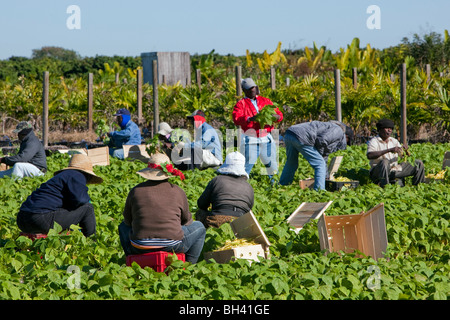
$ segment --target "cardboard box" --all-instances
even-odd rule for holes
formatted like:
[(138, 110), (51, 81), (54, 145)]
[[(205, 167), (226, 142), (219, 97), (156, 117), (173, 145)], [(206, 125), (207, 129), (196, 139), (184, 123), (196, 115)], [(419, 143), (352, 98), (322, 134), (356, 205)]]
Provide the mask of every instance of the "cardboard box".
[(325, 189), (328, 191), (337, 191), (341, 190), (341, 188), (345, 186), (347, 188), (355, 188), (359, 185), (359, 181), (342, 181), (326, 180), (325, 183)]
[(147, 146), (144, 144), (140, 144), (142, 145), (123, 145), (124, 154), (124, 158), (127, 159), (135, 160), (139, 160), (145, 163), (148, 163), (150, 156), (147, 152), (146, 149)]
[(109, 157), (109, 147), (104, 147), (89, 149), (82, 149), (84, 150), (91, 161), (93, 166), (98, 165), (105, 166), (110, 164)]
[(287, 221), (291, 226), (295, 228), (295, 232), (298, 233), (303, 227), (306, 224), (312, 219), (318, 220), (323, 214), (327, 208), (331, 205), (332, 201), (324, 203), (310, 203), (304, 202), (288, 217)]
[(228, 250), (207, 252), (204, 255), (205, 260), (213, 259), (219, 263), (226, 263), (235, 259), (246, 259), (250, 261), (259, 261), (258, 256), (265, 258), (269, 258), (269, 252), (270, 242), (255, 217), (252, 211), (249, 212), (230, 222), (230, 225), (236, 238), (241, 239), (250, 239), (258, 244), (257, 245), (245, 246), (233, 248)]
[(246, 246), (238, 247), (226, 250), (209, 252), (205, 253), (204, 257), (206, 261), (207, 260), (214, 259), (218, 263), (227, 263), (236, 259), (246, 259), (250, 261), (259, 261), (258, 256), (264, 258), (265, 258), (265, 254), (262, 247), (259, 243), (258, 245)]
[(368, 256), (370, 256), (374, 259), (380, 259), (388, 246), (384, 210), (384, 204), (381, 203), (368, 211), (353, 215), (326, 216), (324, 213), (318, 223), (319, 238), (321, 249), (327, 252), (338, 252), (342, 250), (346, 253), (351, 253), (356, 249)]
[(311, 178), (306, 178), (308, 179), (299, 180), (299, 184), (301, 189), (308, 189), (306, 188), (312, 189), (314, 185), (315, 179)]
[[(328, 164), (328, 173), (329, 179), (333, 179), (335, 174), (338, 170), (343, 158), (343, 156), (336, 156), (331, 159), (329, 166)], [(314, 178), (308, 178), (299, 181), (300, 188), (303, 189), (309, 188), (312, 189), (314, 185)]]

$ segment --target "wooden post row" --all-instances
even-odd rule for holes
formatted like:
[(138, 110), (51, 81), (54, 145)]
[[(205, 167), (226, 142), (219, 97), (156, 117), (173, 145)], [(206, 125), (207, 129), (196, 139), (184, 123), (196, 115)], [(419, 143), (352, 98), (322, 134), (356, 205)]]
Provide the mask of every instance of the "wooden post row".
[(401, 107), (400, 105), (401, 111), (401, 118), (400, 131), (401, 143), (405, 146), (407, 146), (407, 122), (406, 101), (406, 65), (404, 62), (401, 66), (400, 74), (401, 94)]
[(158, 131), (159, 121), (159, 111), (158, 90), (158, 69), (157, 60), (153, 60), (153, 92), (154, 112), (154, 125), (153, 129), (154, 135), (156, 135)]
[(239, 100), (242, 94), (241, 82), (242, 76), (242, 68), (241, 66), (237, 66), (235, 67), (236, 83), (236, 92), (237, 100)]
[(271, 89), (274, 90), (276, 89), (276, 84), (275, 77), (276, 79), (275, 73), (275, 69), (276, 68), (272, 67), (270, 69), (270, 77), (271, 85)]
[(89, 73), (88, 78), (88, 96), (87, 94), (88, 100), (88, 114), (87, 118), (88, 124), (87, 122), (88, 127), (88, 131), (91, 132), (93, 129), (93, 73)]
[(137, 118), (138, 126), (142, 125), (144, 121), (142, 114), (142, 101), (143, 93), (142, 89), (143, 75), (142, 69), (138, 69), (137, 72), (137, 76), (136, 74), (137, 80)]
[(335, 104), (336, 116), (336, 120), (342, 122), (341, 103), (341, 95), (340, 76), (340, 71), (339, 69), (335, 69), (334, 73), (335, 83)]
[(201, 90), (201, 71), (200, 69), (196, 69), (196, 79), (197, 85), (199, 89), (200, 92)]
[(352, 71), (352, 77), (354, 89), (357, 89), (357, 68), (353, 68)]
[(48, 136), (49, 132), (48, 125), (48, 118), (49, 112), (48, 108), (49, 96), (49, 73), (50, 72), (46, 71), (43, 74), (43, 107), (42, 122), (43, 134), (42, 136), (44, 148), (48, 146)]

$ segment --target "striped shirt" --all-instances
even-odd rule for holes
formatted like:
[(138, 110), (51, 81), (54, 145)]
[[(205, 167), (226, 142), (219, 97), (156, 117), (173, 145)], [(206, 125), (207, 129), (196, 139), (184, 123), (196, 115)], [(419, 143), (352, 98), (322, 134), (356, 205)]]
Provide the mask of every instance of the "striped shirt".
[(160, 248), (173, 246), (177, 245), (181, 243), (181, 240), (163, 239), (155, 238), (151, 238), (153, 239), (145, 239), (131, 240), (131, 244), (136, 248), (141, 249), (158, 249)]

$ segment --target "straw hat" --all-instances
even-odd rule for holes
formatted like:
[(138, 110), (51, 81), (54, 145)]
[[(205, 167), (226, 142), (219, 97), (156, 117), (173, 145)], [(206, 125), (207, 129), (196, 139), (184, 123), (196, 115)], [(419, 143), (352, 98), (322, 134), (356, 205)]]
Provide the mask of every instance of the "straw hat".
[(103, 179), (95, 174), (93, 171), (93, 166), (91, 161), (88, 156), (87, 156), (83, 154), (74, 154), (70, 160), (69, 163), (68, 167), (67, 167), (56, 172), (53, 174), (55, 175), (65, 170), (69, 170), (70, 169), (74, 170), (78, 170), (88, 174), (92, 177), (89, 179), (88, 184), (98, 184), (103, 182)]
[[(165, 180), (169, 178), (169, 175), (163, 171), (159, 169), (155, 168), (150, 168), (148, 167), (137, 172), (139, 175), (148, 180), (152, 180), (157, 181)], [(150, 164), (162, 165), (164, 163), (170, 163), (170, 160), (168, 156), (164, 154), (160, 153), (154, 153), (156, 154), (152, 154), (148, 162)]]
[(216, 171), (220, 173), (221, 174), (227, 174), (239, 176), (245, 175), (248, 179), (249, 177), (245, 169), (245, 157), (239, 152), (236, 151), (231, 153), (227, 154), (224, 164)]

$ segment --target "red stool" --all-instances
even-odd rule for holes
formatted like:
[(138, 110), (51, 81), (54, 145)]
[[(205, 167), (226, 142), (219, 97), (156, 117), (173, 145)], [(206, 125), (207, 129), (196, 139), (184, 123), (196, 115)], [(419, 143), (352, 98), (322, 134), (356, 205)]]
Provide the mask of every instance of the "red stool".
[[(131, 267), (132, 262), (135, 262), (143, 268), (143, 267), (147, 266), (152, 268), (158, 272), (163, 272), (170, 263), (167, 259), (169, 255), (172, 255), (172, 252), (158, 251), (157, 252), (143, 253), (145, 254), (130, 255), (126, 257), (126, 265)], [(184, 262), (185, 260), (185, 253), (176, 253), (178, 259)]]
[(34, 240), (42, 238), (47, 238), (47, 234), (39, 233), (28, 233), (20, 232), (20, 235), (18, 236), (24, 236), (30, 238), (32, 240)]

